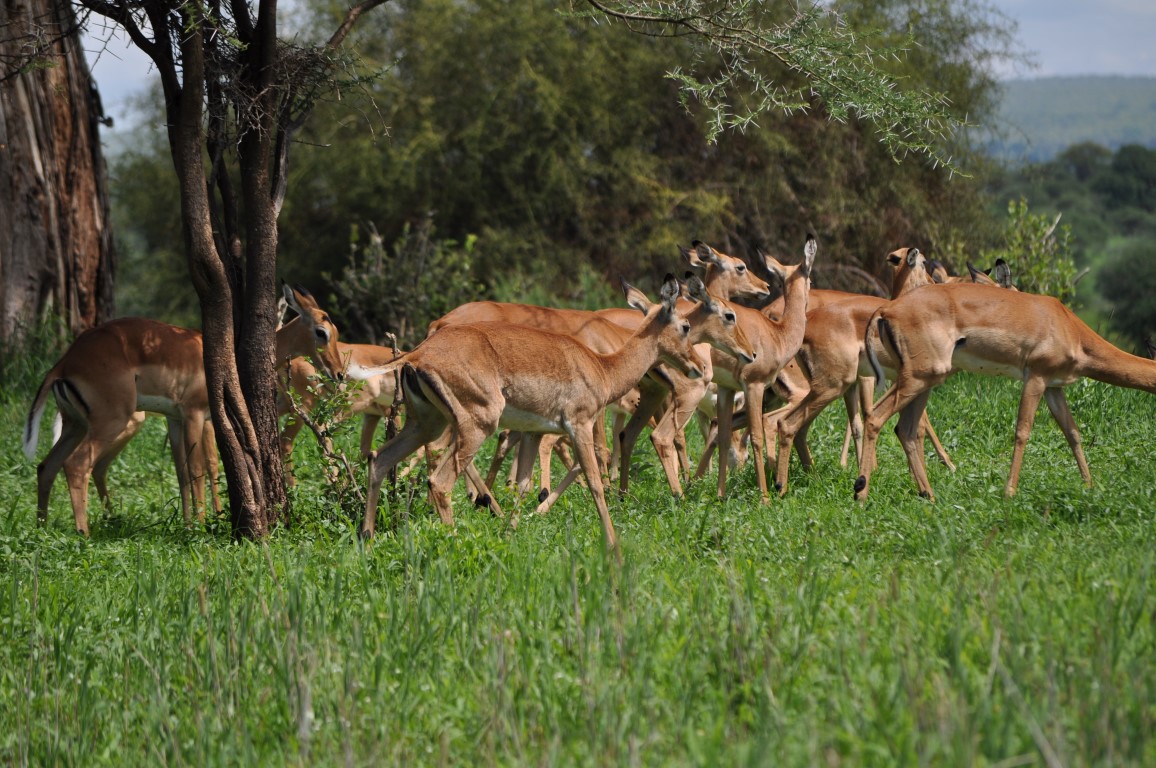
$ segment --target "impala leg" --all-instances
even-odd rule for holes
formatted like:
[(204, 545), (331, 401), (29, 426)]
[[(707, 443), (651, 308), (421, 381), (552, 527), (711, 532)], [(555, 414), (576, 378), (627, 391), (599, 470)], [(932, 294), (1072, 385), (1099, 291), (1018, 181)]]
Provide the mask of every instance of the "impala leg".
[(920, 420), (920, 429), (921, 433), (925, 433), (932, 443), (934, 449), (939, 459), (949, 470), (954, 472), (956, 468), (945, 448), (940, 441), (927, 415), (925, 410)]
[[(465, 472), (468, 484), (473, 488), (475, 505), (487, 507), (494, 516), (504, 518), (505, 514), (498, 504), (491, 490), (475, 467), (474, 463), (470, 460), (465, 467)], [(515, 518), (510, 521), (513, 528), (517, 526), (517, 519)]]
[(652, 385), (642, 386), (640, 400), (624, 429), (619, 433), (617, 442), (620, 448), (619, 492), (624, 495), (628, 489), (633, 451), (641, 432), (658, 411), (666, 397), (668, 390)]
[(611, 451), (607, 440), (605, 418), (605, 409), (600, 409), (595, 417), (591, 432), (594, 440), (595, 455), (598, 461), (599, 476), (608, 474)]
[(592, 434), (590, 429), (576, 426), (569, 433), (581, 471), (585, 476), (588, 488), (594, 499), (602, 524), (607, 547), (620, 559), (621, 555), (618, 548), (618, 539), (607, 507)]
[(864, 411), (860, 406), (860, 395), (861, 389), (857, 382), (843, 392), (843, 399), (847, 416), (847, 424), (840, 456), (840, 466), (846, 468), (848, 461), (851, 444), (855, 444), (857, 462), (861, 459), (863, 419), (862, 415)]
[(186, 458), (188, 469), (188, 477), (193, 507), (198, 521), (203, 523), (205, 518), (205, 494), (206, 470), (205, 465), (206, 447), (204, 443), (206, 418), (204, 412), (196, 411), (187, 415), (182, 427), (185, 443)]
[(135, 412), (120, 434), (97, 459), (92, 471), (92, 477), (100, 499), (106, 510), (111, 510), (111, 498), (107, 484), (107, 474), (111, 465), (127, 444), (137, 434), (147, 415), (143, 412)]
[(729, 458), (729, 451), (727, 450), (731, 443), (734, 391), (726, 388), (719, 387), (717, 412), (718, 418), (718, 428), (715, 442), (717, 447), (719, 468), (717, 494), (720, 499), (725, 497), (727, 465)]
[(517, 454), (515, 484), (519, 495), (524, 496), (529, 493), (533, 478), (533, 469), (539, 458), (542, 435), (525, 433), (522, 437)]
[(659, 420), (650, 437), (662, 466), (672, 493), (676, 497), (682, 496), (682, 489), (679, 469), (680, 457), (677, 446), (678, 436), (696, 408), (693, 403), (688, 410), (685, 404), (676, 399), (674, 403)]
[(550, 494), (552, 475), (552, 458), (554, 451), (558, 448), (563, 436), (550, 434), (551, 435), (539, 435), (538, 440), (538, 463), (540, 470), (540, 478), (538, 498), (539, 502)]
[(612, 483), (620, 477), (620, 465), (622, 461), (622, 454), (621, 437), (626, 426), (627, 418), (625, 413), (617, 411), (613, 413), (611, 428), (611, 453), (609, 461), (609, 474), (608, 478)]
[(765, 422), (762, 409), (765, 390), (765, 386), (758, 381), (747, 385), (746, 391), (748, 420), (753, 458), (754, 469), (760, 494), (760, 498), (763, 503), (769, 500), (769, 496), (766, 477), (765, 443)]
[(501, 465), (512, 448), (519, 443), (522, 437), (522, 433), (512, 433), (508, 430), (503, 430), (498, 437), (497, 446), (485, 479), (487, 486), (492, 487), (501, 468)]
[(535, 514), (544, 514), (549, 511), (561, 495), (577, 478), (582, 471), (581, 466), (576, 462), (568, 471), (561, 481), (545, 498), (541, 500), (535, 511)]
[(703, 477), (709, 469), (713, 453), (717, 445), (718, 431), (717, 420), (711, 420), (709, 426), (706, 430), (704, 436), (704, 448), (697, 467), (694, 474), (694, 479), (697, 480)]
[(1019, 476), (1026, 447), (1034, 422), (1035, 415), (1040, 400), (1046, 389), (1046, 380), (1038, 376), (1032, 376), (1025, 381), (1021, 395), (1015, 431), (1015, 442), (1013, 450), (1012, 462), (1005, 488), (1005, 495), (1009, 497), (1014, 496), (1017, 490)]
[(901, 371), (898, 380), (873, 407), (871, 413), (864, 426), (863, 451), (860, 467), (860, 473), (854, 484), (854, 497), (858, 500), (864, 500), (868, 497), (870, 477), (875, 467), (877, 443), (882, 427), (898, 412), (908, 405), (919, 394), (932, 388), (933, 384), (916, 379), (904, 378)]
[(209, 490), (214, 514), (219, 518), (222, 512), (219, 489), (219, 460), (218, 449), (215, 438), (215, 430), (210, 419), (205, 419), (202, 438), (209, 482)]
[[(37, 467), (37, 481), (38, 501), (37, 510), (38, 524), (42, 526), (46, 524), (50, 493), (54, 480), (69, 458), (83, 441), (88, 426), (65, 416), (60, 437)], [(86, 508), (78, 511), (74, 498), (73, 503), (74, 518), (77, 524), (77, 530), (88, 535)], [(80, 527), (83, 519), (84, 527)]]
[(447, 422), (443, 419), (438, 424), (423, 428), (417, 425), (418, 420), (411, 417), (398, 435), (386, 442), (380, 451), (371, 454), (369, 458), (369, 466), (366, 509), (360, 532), (361, 538), (369, 538), (374, 535), (377, 509), (382, 484), (393, 467), (423, 447), (427, 442), (431, 442), (439, 437)]
[(896, 433), (905, 452), (910, 470), (919, 490), (920, 495), (934, 502), (934, 495), (928, 479), (924, 457), (921, 425), (925, 416), (927, 401), (930, 395), (930, 390), (926, 390), (916, 395), (900, 412)]
[(189, 448), (187, 444), (185, 430), (180, 418), (173, 417), (167, 417), (169, 439), (177, 476), (181, 509), (186, 526), (191, 523), (190, 479), (189, 464)]
[(429, 482), (431, 499), (443, 523), (452, 527), (454, 523), (451, 499), (452, 489), (458, 478), (472, 462), (474, 456), (488, 435), (485, 430), (472, 423), (459, 423), (456, 438), (440, 458), (431, 472)]
[[(86, 536), (90, 535), (87, 509), (88, 499), (88, 485), (93, 467), (99, 458), (110, 450), (124, 431), (125, 425), (134, 417), (131, 410), (121, 416), (115, 416), (95, 424), (89, 422), (86, 429), (87, 435), (63, 462), (63, 468), (68, 482), (76, 530)], [(61, 443), (65, 439), (62, 433)]]
[(1050, 387), (1045, 390), (1044, 396), (1053, 417), (1065, 435), (1086, 486), (1092, 487), (1092, 480), (1089, 467), (1082, 448), (1082, 440), (1062, 388)]
[(363, 417), (360, 441), (360, 450), (363, 457), (368, 456), (372, 449), (374, 439), (377, 428), (383, 418), (383, 414), (379, 413), (375, 413), (367, 411), (363, 413)]

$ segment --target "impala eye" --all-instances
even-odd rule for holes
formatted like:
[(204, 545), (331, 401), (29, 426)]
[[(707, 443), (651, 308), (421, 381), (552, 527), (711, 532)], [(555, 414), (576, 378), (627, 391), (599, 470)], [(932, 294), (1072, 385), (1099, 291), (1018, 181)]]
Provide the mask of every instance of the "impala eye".
[(745, 273), (746, 269), (745, 265), (741, 265), (741, 264), (736, 267), (736, 271), (740, 274), (741, 274)]
[(736, 323), (736, 317), (734, 313), (729, 311), (724, 314), (724, 318), (727, 323)]
[(323, 327), (316, 327), (314, 331), (318, 341), (324, 344), (328, 344), (329, 340), (329, 333), (327, 329)]

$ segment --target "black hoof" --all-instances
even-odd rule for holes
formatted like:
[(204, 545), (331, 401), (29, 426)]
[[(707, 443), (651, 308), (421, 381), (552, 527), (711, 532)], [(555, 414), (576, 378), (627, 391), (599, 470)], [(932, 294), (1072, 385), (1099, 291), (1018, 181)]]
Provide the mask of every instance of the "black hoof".
[(363, 541), (369, 541), (374, 537), (374, 533), (371, 531), (363, 528), (359, 530), (359, 538)]
[(491, 498), (489, 494), (481, 494), (475, 498), (473, 503), (475, 507), (489, 507), (491, 503)]
[(545, 501), (549, 496), (549, 490), (545, 488), (541, 488), (537, 497), (538, 502), (541, 503)]
[(783, 487), (781, 483), (776, 481), (774, 485), (776, 492), (781, 493), (783, 489)]
[(930, 499), (931, 497), (930, 493), (926, 491), (919, 491), (919, 496), (924, 499)]
[(865, 488), (867, 484), (867, 480), (864, 475), (860, 475), (856, 480), (854, 484), (854, 492), (857, 494), (861, 492)]

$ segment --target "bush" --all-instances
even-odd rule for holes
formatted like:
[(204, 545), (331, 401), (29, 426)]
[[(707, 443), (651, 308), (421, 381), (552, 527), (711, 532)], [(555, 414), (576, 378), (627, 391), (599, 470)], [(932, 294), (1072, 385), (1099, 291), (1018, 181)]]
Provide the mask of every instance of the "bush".
[(393, 332), (402, 346), (411, 346), (425, 337), (427, 324), (460, 304), (478, 297), (484, 289), (472, 279), (472, 266), (476, 237), (468, 236), (463, 244), (451, 239), (437, 241), (432, 221), (425, 219), (415, 229), (407, 225), (389, 250), (373, 224), (368, 224), (368, 240), (362, 244), (360, 231), (355, 225), (352, 237), (350, 263), (336, 279), (328, 275), (335, 297), (329, 302), (343, 329), (350, 329), (350, 336), (380, 344), (386, 332)]
[(1022, 198), (1008, 204), (1008, 220), (1005, 231), (1003, 247), (985, 251), (982, 263), (990, 264), (1003, 257), (1011, 266), (1018, 286), (1023, 291), (1054, 296), (1069, 304), (1074, 297), (1077, 271), (1072, 254), (1072, 237), (1069, 225), (1060, 225), (1060, 214), (1050, 221), (1047, 216), (1031, 214), (1027, 201)]

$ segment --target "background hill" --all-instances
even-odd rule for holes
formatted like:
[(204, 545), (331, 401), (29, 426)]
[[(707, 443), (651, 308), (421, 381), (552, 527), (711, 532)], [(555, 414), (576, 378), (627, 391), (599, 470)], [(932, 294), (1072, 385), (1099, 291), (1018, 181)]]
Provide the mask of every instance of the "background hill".
[(1092, 142), (1113, 149), (1129, 143), (1156, 149), (1156, 77), (1084, 76), (1012, 80), (1002, 83), (1005, 92), (999, 111), (996, 135), (986, 142), (991, 153), (997, 157), (1014, 162), (1047, 162), (1071, 145)]

